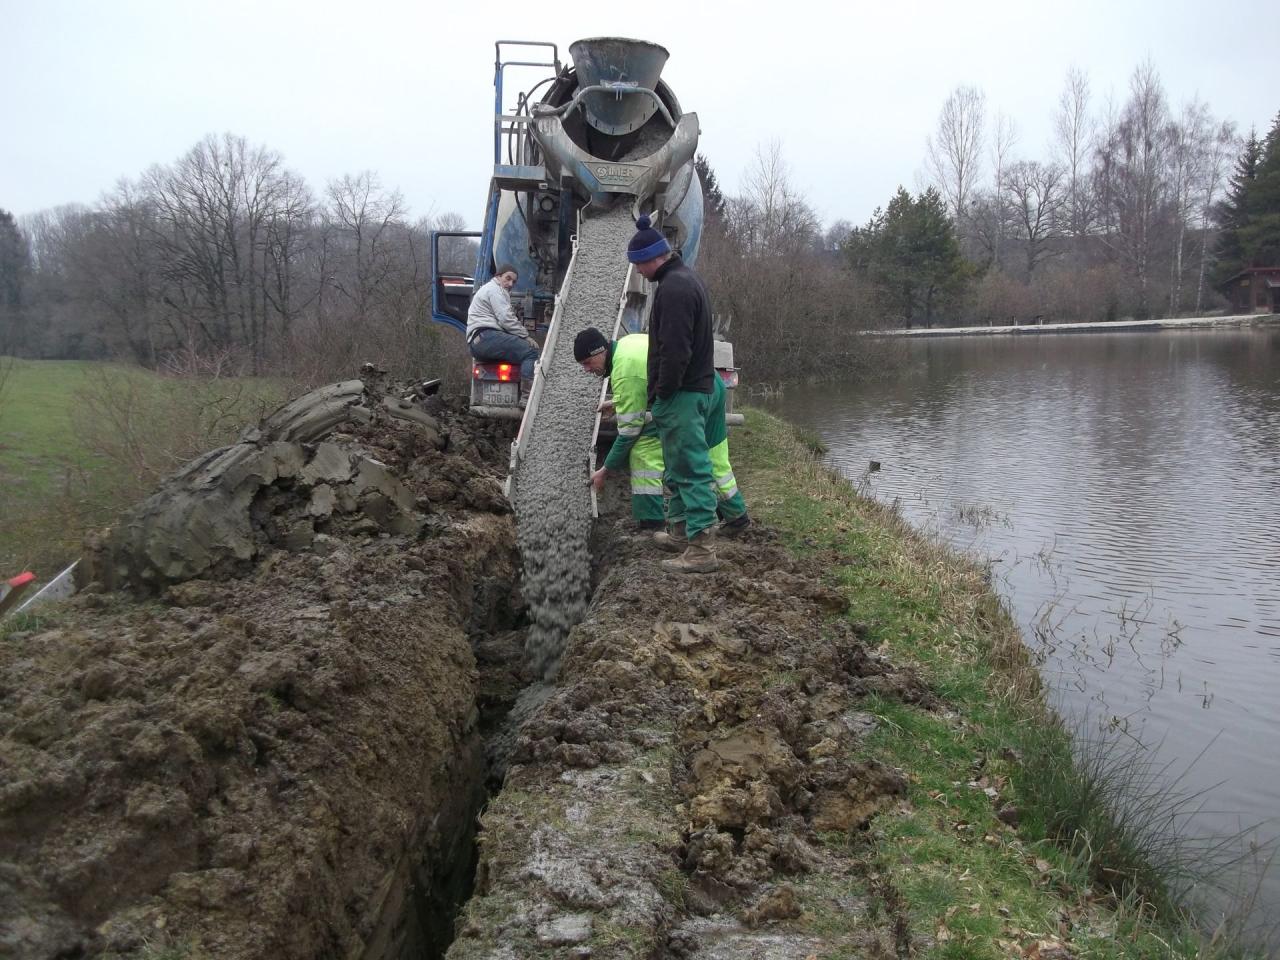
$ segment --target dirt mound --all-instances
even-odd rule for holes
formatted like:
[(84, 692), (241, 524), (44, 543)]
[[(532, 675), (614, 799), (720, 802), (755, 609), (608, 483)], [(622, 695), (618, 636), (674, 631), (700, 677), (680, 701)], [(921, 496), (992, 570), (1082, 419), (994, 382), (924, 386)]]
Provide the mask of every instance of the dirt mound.
[(867, 651), (855, 629), (832, 615), (846, 609), (844, 597), (823, 585), (820, 569), (792, 557), (757, 530), (746, 541), (722, 545), (725, 569), (711, 576), (682, 577), (660, 570), (660, 553), (647, 537), (619, 534), (618, 548), (585, 620), (571, 632), (558, 687), (523, 725), (503, 793), (490, 805), (481, 839), (481, 881), (449, 957), (519, 957), (560, 946), (564, 956), (799, 957), (841, 949), (893, 956), (899, 927), (891, 908), (863, 921), (855, 932), (810, 922), (825, 911), (854, 915), (868, 910), (846, 894), (859, 865), (847, 847), (879, 809), (902, 801), (906, 781), (901, 773), (858, 758), (858, 743), (877, 723), (857, 705), (869, 692), (931, 706), (935, 698), (916, 678)]
[(381, 383), (354, 381), (287, 408), (234, 445), (196, 461), (113, 529), (95, 538), (86, 560), (87, 590), (34, 629), (9, 635), (0, 655), (0, 954), (24, 957), (141, 955), (170, 948), (189, 957), (391, 956), (445, 937), (425, 919), (462, 878), (433, 875), (432, 864), (461, 860), (450, 847), (466, 845), (483, 773), (471, 632), (502, 633), (516, 619), (518, 562), (513, 521), (499, 484), (507, 442), (502, 426), (478, 422), (438, 399), (403, 401)]
[(385, 534), (417, 537), (431, 522), (431, 515), (457, 508), (502, 512), (509, 510), (499, 482), (505, 426), (468, 419), (461, 408), (435, 397), (417, 398), (408, 386), (387, 382), (377, 370), (365, 378), (331, 385), (293, 401), (255, 427), (246, 429), (239, 442), (196, 458), (104, 535), (91, 537), (78, 576), (81, 586), (95, 582), (108, 589), (128, 588), (154, 594), (167, 585), (202, 577), (242, 574), (255, 559), (275, 549), (329, 551), (336, 536)]

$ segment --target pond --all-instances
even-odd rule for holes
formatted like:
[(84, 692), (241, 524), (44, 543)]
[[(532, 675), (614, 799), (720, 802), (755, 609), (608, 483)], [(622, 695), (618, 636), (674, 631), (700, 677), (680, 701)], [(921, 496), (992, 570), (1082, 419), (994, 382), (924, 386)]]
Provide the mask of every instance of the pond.
[[(910, 522), (990, 564), (994, 585), (1007, 599), (1030, 646), (1040, 653), (1056, 707), (1075, 721), (1142, 744), (1186, 792), (1208, 791), (1184, 828), (1193, 835), (1227, 835), (1260, 824), (1251, 836), (1262, 842), (1280, 837), (1280, 725), (1280, 326), (1159, 332), (928, 338), (904, 342), (905, 365), (899, 374), (878, 382), (790, 387), (769, 408), (823, 437), (832, 464), (878, 499), (896, 503)], [(1271, 870), (1260, 893), (1263, 916), (1280, 910), (1280, 870)]]

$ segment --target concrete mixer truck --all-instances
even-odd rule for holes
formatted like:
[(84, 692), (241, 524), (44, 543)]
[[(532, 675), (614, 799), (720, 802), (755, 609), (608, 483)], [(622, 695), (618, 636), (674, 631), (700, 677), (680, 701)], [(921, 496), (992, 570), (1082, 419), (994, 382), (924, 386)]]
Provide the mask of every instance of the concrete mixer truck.
[[(509, 296), (529, 332), (541, 343), (544, 363), (557, 344), (556, 307), (566, 298), (583, 220), (627, 208), (633, 219), (646, 212), (688, 264), (696, 262), (704, 221), (703, 190), (693, 164), (699, 136), (698, 115), (685, 112), (661, 76), (669, 51), (656, 44), (640, 40), (608, 37), (579, 40), (568, 46), (572, 64), (562, 64), (556, 43), (499, 40), (495, 45), (494, 164), (480, 232), (434, 232), (431, 236), (431, 319), (465, 332), (471, 293), (491, 278), (497, 265), (512, 264), (520, 275)], [(529, 398), (522, 396), (518, 364), (475, 362), (472, 367), (471, 411), (478, 416), (523, 418)], [(650, 300), (647, 281), (629, 270), (618, 289), (617, 316), (597, 325), (615, 336), (647, 329)], [(479, 242), (474, 272), (467, 276), (441, 270), (441, 242), (458, 236)], [(729, 388), (737, 386), (732, 346), (717, 331), (715, 363)], [(546, 68), (550, 73), (509, 98), (507, 72), (511, 68)], [(612, 252), (622, 261), (622, 247)]]

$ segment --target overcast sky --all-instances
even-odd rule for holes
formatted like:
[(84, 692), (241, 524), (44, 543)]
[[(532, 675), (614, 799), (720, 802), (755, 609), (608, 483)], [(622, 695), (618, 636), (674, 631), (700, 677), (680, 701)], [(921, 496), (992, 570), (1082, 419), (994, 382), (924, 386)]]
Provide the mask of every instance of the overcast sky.
[(1274, 0), (1007, 2), (774, 3), (455, 3), (438, 0), (253, 0), (0, 0), (0, 51), (5, 91), (0, 118), (0, 206), (20, 215), (67, 202), (92, 203), (119, 179), (176, 159), (206, 134), (230, 131), (275, 150), (319, 192), (329, 178), (369, 169), (403, 193), (414, 215), (457, 211), (474, 227), (480, 219), (492, 160), (493, 42), (497, 39), (549, 40), (561, 44), (597, 35), (635, 36), (663, 44), (671, 54), (664, 76), (685, 109), (699, 113), (701, 144), (728, 193), (734, 191), (756, 148), (777, 138), (797, 184), (826, 223), (842, 218), (861, 223), (901, 184), (916, 188), (928, 135), (950, 90), (965, 82), (985, 90), (989, 113), (1009, 113), (1021, 130), (1017, 156), (1045, 159), (1051, 116), (1069, 66), (1087, 71), (1099, 104), (1110, 92), (1122, 100), (1130, 72), (1150, 56), (1174, 107), (1198, 93), (1218, 116), (1264, 132), (1280, 107), (1280, 72)]

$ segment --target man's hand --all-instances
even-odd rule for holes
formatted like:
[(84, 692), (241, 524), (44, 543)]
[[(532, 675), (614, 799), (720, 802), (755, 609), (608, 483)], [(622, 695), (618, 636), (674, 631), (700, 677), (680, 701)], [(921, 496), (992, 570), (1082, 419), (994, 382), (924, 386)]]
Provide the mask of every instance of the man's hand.
[(615, 406), (613, 400), (609, 399), (606, 399), (601, 401), (598, 407), (598, 411), (605, 416), (613, 416), (615, 412)]
[(601, 467), (592, 473), (589, 479), (589, 483), (597, 492), (602, 491), (609, 468)]
[(528, 336), (525, 338), (529, 345), (535, 348), (540, 349), (539, 345), (536, 340), (533, 336)]

